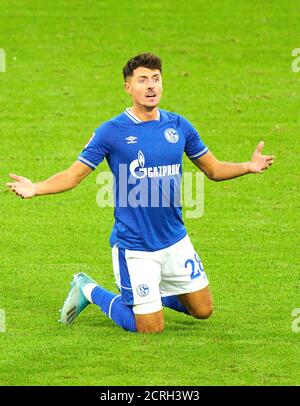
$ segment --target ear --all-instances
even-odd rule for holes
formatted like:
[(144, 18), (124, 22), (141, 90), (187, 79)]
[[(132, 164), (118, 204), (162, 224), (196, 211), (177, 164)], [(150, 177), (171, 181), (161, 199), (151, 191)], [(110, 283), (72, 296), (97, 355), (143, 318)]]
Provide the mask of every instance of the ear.
[(131, 88), (130, 84), (126, 81), (125, 80), (124, 87), (125, 91), (129, 94), (131, 94)]

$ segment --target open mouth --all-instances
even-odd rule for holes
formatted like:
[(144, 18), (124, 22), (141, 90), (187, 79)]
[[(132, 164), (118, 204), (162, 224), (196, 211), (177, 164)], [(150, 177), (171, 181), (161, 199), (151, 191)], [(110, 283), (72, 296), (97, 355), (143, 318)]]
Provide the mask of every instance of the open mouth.
[(148, 98), (152, 98), (156, 97), (156, 94), (152, 93), (154, 94), (149, 94), (145, 96)]

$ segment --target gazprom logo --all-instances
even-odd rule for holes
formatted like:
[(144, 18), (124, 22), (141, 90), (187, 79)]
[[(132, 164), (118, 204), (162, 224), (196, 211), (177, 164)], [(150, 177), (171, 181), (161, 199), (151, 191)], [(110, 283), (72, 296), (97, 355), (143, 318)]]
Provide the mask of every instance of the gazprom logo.
[(141, 152), (143, 151), (139, 151), (138, 154), (138, 159), (135, 160), (131, 162), (129, 167), (130, 171), (131, 174), (136, 178), (141, 179), (147, 176), (147, 171), (145, 167), (144, 169), (145, 162), (145, 158), (143, 153)]
[(142, 151), (138, 151), (138, 158), (134, 160), (130, 163), (129, 168), (131, 175), (136, 178), (139, 179), (145, 178), (147, 176), (150, 178), (155, 178), (160, 177), (180, 175), (180, 164), (165, 165), (152, 167), (145, 167), (145, 157)]
[(140, 150), (138, 153), (138, 162), (140, 166), (141, 167), (143, 168), (145, 164), (145, 158), (142, 152)]

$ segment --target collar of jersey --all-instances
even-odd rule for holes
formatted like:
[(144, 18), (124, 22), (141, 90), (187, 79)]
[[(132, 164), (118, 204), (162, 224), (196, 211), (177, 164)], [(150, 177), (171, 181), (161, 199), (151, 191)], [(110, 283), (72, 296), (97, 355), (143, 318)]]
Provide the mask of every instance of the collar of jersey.
[[(125, 112), (124, 112), (130, 120), (137, 124), (140, 123), (144, 123), (148, 121), (143, 121), (141, 120), (133, 114), (130, 110), (130, 108), (126, 108)], [(157, 116), (155, 120), (149, 120), (152, 121), (160, 121), (160, 112), (158, 108), (157, 112)]]

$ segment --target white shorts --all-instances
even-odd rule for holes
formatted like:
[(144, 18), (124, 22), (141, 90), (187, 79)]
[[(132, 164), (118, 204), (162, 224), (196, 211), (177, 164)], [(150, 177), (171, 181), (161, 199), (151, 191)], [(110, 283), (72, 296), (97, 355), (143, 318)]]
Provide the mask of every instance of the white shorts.
[(121, 293), (122, 300), (124, 304), (133, 306), (134, 313), (139, 314), (145, 314), (157, 312), (162, 309), (161, 297), (184, 294), (197, 291), (206, 287), (209, 283), (199, 256), (197, 254), (187, 234), (182, 240), (166, 248), (154, 252), (130, 250), (119, 248), (115, 245), (112, 249), (113, 266), (116, 283)]

